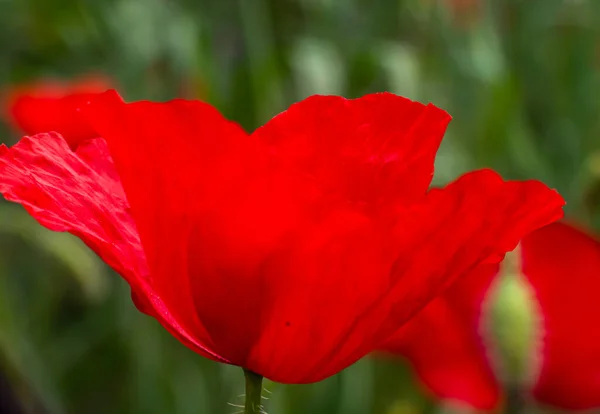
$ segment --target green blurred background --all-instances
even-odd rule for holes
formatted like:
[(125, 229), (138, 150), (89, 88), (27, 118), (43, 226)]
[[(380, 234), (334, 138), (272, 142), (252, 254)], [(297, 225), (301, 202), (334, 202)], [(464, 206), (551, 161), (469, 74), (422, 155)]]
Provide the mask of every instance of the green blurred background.
[[(438, 156), (435, 184), (445, 183), (467, 170), (489, 165), (508, 178), (537, 178), (558, 189), (568, 201), (567, 214), (585, 224), (600, 227), (600, 1), (594, 0), (157, 0), (0, 0), (0, 88), (45, 77), (68, 78), (98, 71), (114, 78), (126, 99), (165, 99), (177, 96), (201, 98), (217, 106), (227, 117), (252, 130), (296, 101), (314, 93), (353, 96), (385, 90), (441, 106), (455, 116)], [(0, 383), (2, 404), (9, 405), (8, 389), (20, 400), (24, 413), (232, 414), (239, 409), (225, 403), (242, 403), (243, 379), (239, 369), (206, 361), (182, 346), (153, 320), (134, 310), (127, 286), (74, 237), (45, 231), (18, 206), (0, 203), (0, 370), (7, 381)], [(266, 385), (272, 392), (266, 408), (270, 414), (368, 413), (385, 414), (442, 413), (446, 408), (430, 401), (401, 361), (365, 360), (321, 384), (305, 386)], [(518, 360), (527, 333), (527, 305), (510, 282), (498, 300), (499, 318), (495, 319), (500, 333), (525, 329), (507, 345), (513, 360)], [(18, 137), (1, 124), (2, 142), (13, 143)]]

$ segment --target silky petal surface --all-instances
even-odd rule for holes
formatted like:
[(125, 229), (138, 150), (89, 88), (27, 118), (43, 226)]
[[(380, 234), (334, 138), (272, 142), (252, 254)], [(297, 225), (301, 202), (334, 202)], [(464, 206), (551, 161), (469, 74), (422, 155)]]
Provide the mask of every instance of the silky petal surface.
[(435, 156), (451, 117), (444, 111), (432, 105), (426, 105), (388, 93), (375, 93), (356, 99), (347, 99), (336, 96), (313, 96), (293, 105), (289, 109), (275, 117), (253, 134), (268, 145), (277, 157), (301, 169), (320, 183), (332, 195), (365, 207), (368, 212), (377, 212), (380, 207), (388, 207), (391, 202), (400, 200), (410, 202), (425, 195), (433, 176)]
[(44, 80), (16, 87), (7, 91), (4, 104), (5, 115), (13, 126), (26, 134), (32, 135), (40, 133), (55, 132), (60, 133), (74, 150), (81, 141), (97, 137), (96, 133), (80, 115), (77, 109), (88, 101), (96, 94), (105, 91), (111, 87), (111, 83), (107, 78), (96, 75), (82, 78), (70, 83), (53, 80)]
[(498, 270), (497, 265), (482, 265), (455, 283), (442, 295), (429, 304), (410, 321), (386, 343), (382, 350), (391, 354), (405, 358), (412, 366), (418, 378), (433, 395), (440, 399), (459, 401), (479, 410), (494, 410), (500, 402), (500, 387), (492, 369), (482, 338), (482, 309), (486, 295)]
[(541, 311), (543, 330), (542, 334), (541, 369), (533, 393), (535, 398), (542, 403), (569, 410), (600, 408), (600, 331), (597, 327), (600, 313), (600, 241), (570, 224), (560, 222), (545, 227), (525, 238), (521, 243), (523, 272), (533, 288)]
[(357, 319), (373, 305), (387, 287), (387, 278), (391, 265), (390, 256), (386, 257), (384, 240), (377, 227), (369, 217), (351, 210), (334, 210), (327, 217), (307, 225), (305, 231), (283, 250), (273, 255), (262, 271), (269, 283), (263, 291), (263, 297), (267, 305), (260, 340), (256, 345), (248, 361), (248, 366), (276, 381), (299, 383), (315, 382), (320, 380), (322, 361), (326, 358), (339, 358), (343, 365), (349, 355), (336, 354), (347, 331)]
[(349, 365), (382, 344), (407, 321), (460, 277), (482, 264), (492, 264), (500, 262), (506, 252), (514, 249), (522, 236), (562, 217), (564, 201), (555, 191), (536, 181), (503, 181), (494, 171), (482, 170), (466, 174), (443, 189), (430, 191), (422, 203), (408, 207), (400, 214), (394, 230), (394, 236), (386, 242), (395, 259), (381, 297), (348, 328), (345, 335), (339, 339), (339, 347), (319, 361), (316, 379), (324, 378), (340, 370), (340, 365)]
[(97, 98), (85, 111), (85, 115), (100, 135), (107, 140), (125, 189), (150, 267), (150, 284), (179, 321), (191, 331), (198, 332), (204, 326), (208, 332), (200, 339), (234, 364), (243, 366), (252, 346), (260, 332), (259, 321), (262, 304), (261, 291), (264, 285), (258, 277), (260, 268), (267, 257), (297, 225), (298, 208), (303, 204), (297, 199), (304, 196), (298, 185), (280, 174), (272, 174), (260, 148), (239, 126), (226, 120), (210, 105), (196, 101), (177, 100), (166, 103), (138, 102), (126, 105), (114, 91)]
[(180, 325), (157, 295), (148, 285), (149, 271), (144, 252), (121, 185), (104, 140), (99, 138), (86, 141), (79, 146), (76, 152), (71, 151), (64, 139), (56, 133), (47, 133), (24, 138), (11, 148), (0, 146), (0, 191), (7, 200), (21, 204), (42, 225), (52, 230), (68, 232), (80, 238), (108, 264), (126, 279), (132, 289), (132, 294), (139, 309), (155, 317), (174, 335), (192, 349), (212, 359), (224, 360), (203, 345)]

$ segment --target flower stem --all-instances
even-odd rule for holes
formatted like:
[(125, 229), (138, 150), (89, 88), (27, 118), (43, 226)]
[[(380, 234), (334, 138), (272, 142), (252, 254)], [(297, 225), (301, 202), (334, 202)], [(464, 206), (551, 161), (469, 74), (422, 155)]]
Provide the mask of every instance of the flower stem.
[(505, 412), (509, 414), (522, 414), (526, 412), (527, 404), (525, 397), (521, 391), (521, 387), (512, 385), (514, 386), (507, 386), (506, 395)]
[(245, 407), (244, 414), (260, 414), (264, 412), (262, 409), (261, 392), (262, 394), (262, 381), (263, 377), (251, 371), (244, 369), (246, 394), (245, 395)]

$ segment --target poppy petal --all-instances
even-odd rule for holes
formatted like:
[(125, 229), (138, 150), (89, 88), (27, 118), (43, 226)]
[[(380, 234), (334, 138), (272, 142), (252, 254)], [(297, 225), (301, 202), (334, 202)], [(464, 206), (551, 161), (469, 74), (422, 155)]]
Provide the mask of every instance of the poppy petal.
[[(352, 355), (353, 362), (371, 351), (374, 343), (379, 346), (413, 316), (460, 277), (482, 264), (492, 264), (500, 262), (507, 251), (511, 251), (525, 234), (561, 218), (564, 201), (559, 194), (537, 181), (505, 181), (492, 170), (482, 170), (466, 174), (444, 188), (431, 190), (422, 203), (408, 207), (399, 215), (395, 230), (395, 237), (387, 243), (394, 250), (396, 258), (385, 295), (348, 329), (346, 336), (340, 339), (341, 348), (336, 350), (337, 355)], [(339, 370), (339, 361), (333, 354), (321, 362), (322, 375), (326, 377)]]
[(325, 356), (335, 352), (340, 346), (340, 339), (350, 324), (371, 306), (386, 287), (390, 263), (384, 256), (383, 240), (374, 221), (365, 215), (349, 209), (334, 209), (321, 219), (306, 224), (303, 231), (272, 254), (262, 267), (263, 286), (261, 293), (264, 305), (260, 336), (248, 360), (248, 367), (275, 381), (293, 383), (309, 383), (321, 380), (318, 362)]
[(411, 200), (425, 195), (433, 176), (435, 156), (451, 117), (444, 111), (432, 105), (426, 105), (389, 93), (375, 93), (356, 99), (347, 99), (337, 96), (312, 96), (292, 106), (252, 134), (267, 144), (279, 157), (302, 169), (316, 179), (320, 184), (341, 197), (359, 203), (379, 204), (391, 200)]
[(600, 407), (600, 331), (596, 328), (600, 308), (600, 241), (566, 222), (557, 222), (533, 233), (521, 241), (523, 273), (533, 288), (541, 311), (543, 325), (540, 373), (533, 390), (534, 397), (542, 403), (568, 410), (580, 410)]
[(62, 135), (73, 150), (79, 143), (97, 136), (94, 131), (80, 115), (77, 109), (83, 105), (95, 95), (110, 88), (112, 82), (106, 78), (98, 75), (89, 75), (70, 83), (66, 83), (53, 80), (44, 80), (20, 86), (15, 87), (7, 91), (4, 100), (4, 110), (9, 121), (16, 128), (30, 135), (48, 132), (56, 132)]
[(99, 138), (88, 141), (80, 145), (76, 152), (71, 151), (62, 137), (54, 132), (24, 138), (11, 148), (0, 146), (0, 191), (7, 200), (21, 204), (42, 225), (54, 231), (68, 232), (80, 238), (108, 264), (126, 279), (130, 285), (136, 304), (140, 310), (157, 318), (164, 326), (189, 347), (211, 359), (224, 360), (189, 334), (169, 312), (158, 296), (153, 292), (148, 283), (149, 271), (135, 224), (129, 212), (129, 208), (105, 142)]
[(294, 198), (300, 187), (281, 175), (267, 174), (269, 180), (261, 180), (266, 165), (263, 148), (237, 125), (225, 119), (210, 105), (197, 101), (174, 100), (167, 103), (137, 102), (126, 105), (115, 91), (98, 96), (84, 111), (88, 120), (107, 141), (129, 201), (150, 266), (151, 284), (179, 321), (205, 326), (216, 349), (227, 359), (242, 367), (260, 329), (256, 320), (261, 306), (260, 283), (253, 278), (265, 255), (279, 245), (278, 240), (287, 229), (297, 203)]

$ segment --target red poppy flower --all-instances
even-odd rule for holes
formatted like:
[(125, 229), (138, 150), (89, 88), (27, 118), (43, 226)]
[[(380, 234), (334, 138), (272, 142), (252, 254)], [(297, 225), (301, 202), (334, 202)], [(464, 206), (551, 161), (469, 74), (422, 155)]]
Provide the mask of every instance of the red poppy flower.
[[(539, 369), (530, 393), (539, 403), (569, 410), (600, 408), (600, 333), (593, 327), (600, 310), (600, 242), (573, 226), (560, 222), (549, 225), (526, 236), (520, 244), (521, 271), (533, 289), (541, 313), (540, 342)], [(493, 373), (482, 339), (482, 305), (498, 269), (488, 265), (463, 278), (427, 307), (396, 334), (385, 346), (386, 350), (406, 357), (423, 383), (439, 398), (463, 401), (481, 410), (491, 410), (499, 404), (501, 397), (500, 385)]]
[(373, 350), (451, 282), (482, 262), (498, 262), (524, 234), (562, 217), (563, 198), (539, 182), (506, 182), (490, 170), (471, 172), (441, 190), (428, 191), (435, 155), (450, 117), (434, 105), (423, 105), (388, 93), (375, 94), (352, 100), (331, 96), (313, 96), (293, 106), (250, 135), (208, 105), (197, 101), (141, 102), (126, 104), (113, 90), (94, 98), (81, 112), (99, 136), (71, 152), (56, 133), (27, 137), (0, 156), (0, 191), (9, 199), (23, 204), (38, 221), (53, 230), (68, 231), (81, 238), (130, 283), (137, 307), (154, 317), (187, 346), (208, 358), (240, 366), (278, 382), (303, 383), (318, 381), (340, 371)]
[(5, 118), (14, 128), (28, 134), (35, 134), (53, 131), (61, 134), (73, 149), (78, 143), (86, 139), (96, 137), (95, 131), (77, 114), (76, 108), (87, 101), (94, 94), (101, 93), (112, 87), (112, 82), (104, 76), (94, 74), (83, 77), (71, 82), (64, 82), (57, 80), (43, 80), (18, 86), (6, 91), (3, 101)]

